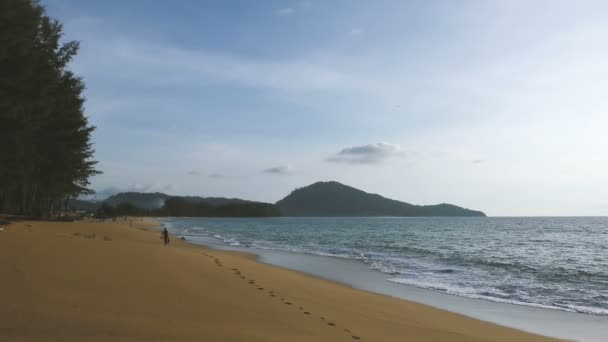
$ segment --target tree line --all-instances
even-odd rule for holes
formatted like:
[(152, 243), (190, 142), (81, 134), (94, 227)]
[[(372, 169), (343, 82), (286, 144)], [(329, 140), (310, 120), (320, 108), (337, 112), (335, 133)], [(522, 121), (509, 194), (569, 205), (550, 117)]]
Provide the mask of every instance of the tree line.
[(48, 217), (67, 209), (70, 198), (92, 193), (88, 186), (90, 177), (101, 172), (95, 170), (91, 137), (94, 127), (89, 124), (84, 112), (84, 82), (69, 69), (68, 65), (77, 53), (80, 45), (77, 41), (63, 41), (63, 28), (60, 22), (47, 16), (44, 7), (36, 0), (1, 0), (0, 5), (0, 212), (39, 217)]
[(98, 218), (111, 218), (119, 216), (142, 216), (165, 217), (268, 217), (281, 216), (282, 214), (279, 208), (273, 204), (257, 202), (238, 202), (219, 205), (214, 205), (202, 202), (195, 203), (184, 199), (175, 197), (167, 199), (162, 207), (155, 209), (143, 209), (136, 206), (129, 202), (123, 202), (113, 206), (106, 202), (94, 213)]

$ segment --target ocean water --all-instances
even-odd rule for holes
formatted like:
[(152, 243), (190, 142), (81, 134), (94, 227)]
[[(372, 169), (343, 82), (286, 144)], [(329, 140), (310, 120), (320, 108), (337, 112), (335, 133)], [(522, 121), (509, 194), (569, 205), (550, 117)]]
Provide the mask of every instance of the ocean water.
[(171, 233), (195, 242), (215, 240), (233, 246), (277, 250), (359, 260), (386, 274), (387, 281), (423, 288), (460, 296), (514, 304), (608, 316), (608, 218), (598, 217), (578, 218), (396, 218), (375, 217), (371, 218), (278, 218), (256, 219), (202, 218), (171, 218), (163, 220)]

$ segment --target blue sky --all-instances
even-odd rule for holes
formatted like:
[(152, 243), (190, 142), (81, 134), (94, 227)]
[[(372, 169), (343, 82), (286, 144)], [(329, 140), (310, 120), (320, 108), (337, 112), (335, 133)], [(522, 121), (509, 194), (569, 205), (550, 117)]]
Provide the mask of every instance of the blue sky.
[(86, 82), (87, 114), (97, 129), (93, 137), (102, 174), (93, 179), (93, 187), (102, 195), (122, 190), (163, 191), (171, 194), (236, 197), (274, 202), (294, 189), (319, 180), (335, 180), (385, 196), (417, 204), (450, 203), (481, 210), (491, 215), (608, 215), (608, 97), (604, 96), (608, 87), (608, 4), (600, 1), (244, 1), (105, 1), (45, 0), (49, 14), (63, 21), (67, 39), (81, 40), (81, 51), (71, 66)]

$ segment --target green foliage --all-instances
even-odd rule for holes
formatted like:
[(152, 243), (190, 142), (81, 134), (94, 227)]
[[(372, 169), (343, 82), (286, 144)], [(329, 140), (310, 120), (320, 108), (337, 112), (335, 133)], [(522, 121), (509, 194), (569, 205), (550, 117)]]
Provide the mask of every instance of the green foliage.
[(67, 208), (69, 198), (93, 192), (87, 188), (91, 176), (99, 173), (95, 168), (96, 162), (92, 160), (93, 151), (90, 139), (94, 127), (90, 126), (83, 112), (84, 98), (81, 94), (85, 88), (83, 81), (66, 67), (78, 51), (79, 43), (74, 41), (62, 42), (62, 26), (60, 22), (47, 16), (43, 7), (36, 0), (1, 0), (0, 5), (0, 211), (31, 216), (49, 216)]
[(96, 214), (95, 212), (96, 217), (101, 218), (112, 218), (117, 216), (117, 211), (114, 207), (107, 203), (103, 203), (101, 207), (97, 209)]
[(309, 186), (295, 190), (289, 195), (276, 203), (284, 215), (291, 216), (485, 216), (483, 212), (471, 210), (448, 204), (420, 206), (385, 198), (379, 195), (367, 193), (358, 189), (336, 182), (318, 182)]
[(212, 197), (188, 196), (171, 196), (160, 192), (150, 193), (128, 192), (122, 192), (111, 196), (104, 200), (114, 206), (115, 206), (123, 202), (128, 202), (133, 204), (139, 208), (146, 209), (155, 209), (160, 207), (164, 204), (166, 200), (172, 197), (184, 199), (186, 201), (192, 203), (206, 203), (215, 206), (234, 203), (246, 203), (251, 201), (244, 200), (236, 198)]
[(276, 205), (267, 203), (250, 202), (248, 203), (233, 203), (220, 205), (215, 208), (215, 216), (222, 217), (274, 217), (282, 215), (281, 210)]
[[(281, 216), (281, 212), (279, 208), (273, 204), (249, 201), (245, 201), (236, 199), (232, 202), (220, 202), (224, 204), (215, 205), (211, 202), (200, 201), (201, 198), (187, 197), (168, 197), (164, 202), (162, 207), (155, 209), (148, 209), (140, 207), (131, 202), (122, 202), (115, 207), (108, 201), (103, 202), (102, 206), (96, 211), (96, 216), (100, 218), (107, 218), (121, 216), (147, 216), (162, 217), (166, 216), (175, 217), (268, 217)], [(132, 198), (138, 198), (138, 196), (132, 196)]]

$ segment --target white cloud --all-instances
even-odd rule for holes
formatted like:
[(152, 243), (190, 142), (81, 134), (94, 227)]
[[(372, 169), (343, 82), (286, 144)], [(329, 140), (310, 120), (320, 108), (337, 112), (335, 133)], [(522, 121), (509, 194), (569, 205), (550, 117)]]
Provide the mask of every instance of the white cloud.
[(115, 75), (120, 82), (142, 83), (148, 85), (232, 85), (295, 92), (303, 92), (352, 89), (369, 84), (355, 74), (342, 69), (337, 62), (317, 57), (302, 56), (283, 60), (269, 60), (248, 57), (203, 49), (192, 49), (139, 38), (119, 36), (113, 37), (111, 33), (93, 32), (87, 36), (79, 38), (83, 41), (81, 53), (73, 65), (79, 74), (105, 76), (109, 73)]
[(342, 149), (342, 150), (326, 159), (327, 161), (351, 164), (376, 164), (392, 157), (403, 156), (404, 152), (399, 145), (382, 142), (364, 145), (349, 147)]
[[(215, 186), (219, 195), (232, 188), (234, 196), (269, 196), (262, 199), (274, 200), (277, 193), (288, 192), (296, 179), (303, 183), (330, 177), (354, 185), (358, 182), (368, 182), (371, 190), (393, 197), (426, 202), (448, 201), (498, 214), (606, 214), (591, 208), (592, 200), (604, 204), (605, 194), (591, 196), (599, 185), (606, 185), (607, 164), (601, 150), (607, 145), (608, 105), (604, 92), (608, 83), (608, 48), (600, 43), (608, 30), (603, 19), (597, 24), (590, 13), (562, 14), (564, 6), (556, 6), (551, 16), (542, 16), (546, 9), (518, 8), (510, 11), (488, 9), (481, 16), (476, 5), (460, 7), (441, 28), (436, 40), (416, 39), (412, 44), (388, 32), (365, 48), (346, 54), (339, 44), (309, 47), (290, 57), (286, 54), (266, 59), (201, 48), (184, 48), (156, 37), (112, 33), (112, 24), (95, 30), (97, 24), (66, 28), (66, 33), (76, 32), (83, 48), (74, 62), (91, 88), (99, 88), (97, 74), (133, 87), (163, 85), (197, 86), (232, 85), (271, 91), (273, 97), (265, 104), (270, 112), (278, 97), (301, 100), (302, 107), (327, 113), (326, 127), (348, 133), (324, 140), (316, 138), (317, 132), (303, 132), (302, 141), (290, 140), (290, 152), (279, 152), (276, 143), (265, 149), (251, 146), (251, 140), (240, 142), (247, 153), (209, 153), (208, 164), (194, 163), (188, 168), (206, 164), (217, 170), (231, 170), (231, 182), (211, 181), (194, 185), (182, 185), (183, 191), (208, 191), (207, 187)], [(262, 177), (266, 158), (291, 161), (306, 167), (292, 177)], [(375, 168), (350, 168), (347, 174), (341, 166), (317, 162), (327, 154), (321, 143), (332, 144), (337, 152), (326, 160), (349, 164), (375, 164), (403, 154), (408, 156)], [(125, 103), (88, 91), (88, 104), (109, 111), (141, 103), (141, 97)], [(347, 145), (342, 139), (368, 140), (378, 136), (407, 145), (407, 155), (400, 147), (383, 149), (375, 144), (338, 149)], [(147, 165), (137, 158), (140, 167), (125, 176), (147, 182), (176, 180), (157, 173), (143, 180), (138, 175)], [(495, 193), (512, 192), (511, 185), (529, 195), (529, 205), (522, 205), (520, 194), (496, 197)], [(554, 197), (561, 202), (550, 207), (542, 207), (548, 192), (552, 187), (561, 189)], [(356, 27), (341, 26), (343, 36), (369, 33)], [(417, 161), (404, 178), (401, 165), (413, 159)], [(120, 176), (103, 185), (119, 184), (127, 172), (120, 170)], [(340, 91), (344, 96), (324, 97), (330, 91)], [(132, 115), (146, 112), (133, 108), (123, 111)], [(481, 7), (511, 6), (495, 2)], [(282, 188), (273, 186), (277, 179), (285, 182)], [(319, 141), (313, 156), (309, 146)], [(295, 153), (309, 158), (294, 161)], [(568, 202), (575, 196), (581, 200), (574, 205)], [(419, 152), (426, 151), (456, 151), (449, 155), (438, 152)], [(305, 11), (294, 4), (296, 15)], [(243, 178), (237, 187), (232, 179)], [(272, 151), (257, 155), (258, 150)], [(148, 95), (143, 101), (154, 101)], [(565, 6), (577, 11), (578, 6)], [(598, 16), (605, 11), (594, 11)]]
[(285, 16), (293, 14), (295, 10), (291, 7), (288, 7), (280, 9), (277, 12), (278, 15)]
[(263, 170), (264, 173), (271, 174), (287, 174), (293, 172), (293, 168), (291, 166), (287, 165), (281, 165), (279, 166), (271, 167)]
[(351, 36), (357, 36), (363, 33), (364, 32), (363, 29), (359, 28), (352, 28), (349, 33), (350, 33)]

